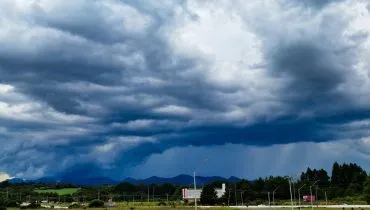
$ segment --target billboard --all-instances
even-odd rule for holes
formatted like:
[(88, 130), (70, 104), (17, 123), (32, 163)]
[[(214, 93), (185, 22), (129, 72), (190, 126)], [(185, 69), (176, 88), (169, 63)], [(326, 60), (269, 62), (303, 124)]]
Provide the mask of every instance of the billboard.
[(195, 189), (183, 189), (183, 198), (186, 199), (192, 199), (196, 198), (199, 199), (202, 191), (201, 189), (193, 190)]

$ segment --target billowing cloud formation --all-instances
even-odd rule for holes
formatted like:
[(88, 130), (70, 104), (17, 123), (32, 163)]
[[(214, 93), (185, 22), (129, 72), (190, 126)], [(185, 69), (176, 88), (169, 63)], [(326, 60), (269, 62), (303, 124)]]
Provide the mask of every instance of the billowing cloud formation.
[(369, 4), (365, 1), (328, 0), (235, 1), (218, 0), (214, 1), (151, 1), (99, 0), (91, 1), (5, 0), (0, 3), (0, 136), (1, 144), (0, 169), (13, 175), (30, 178), (60, 173), (88, 164), (93, 172), (116, 177), (127, 175), (126, 169), (135, 166), (151, 155), (161, 153), (173, 147), (223, 145), (228, 143), (261, 146), (305, 141), (316, 142), (349, 139), (355, 142), (367, 137), (369, 132), (370, 87), (369, 72), (370, 41), (367, 36), (370, 31)]

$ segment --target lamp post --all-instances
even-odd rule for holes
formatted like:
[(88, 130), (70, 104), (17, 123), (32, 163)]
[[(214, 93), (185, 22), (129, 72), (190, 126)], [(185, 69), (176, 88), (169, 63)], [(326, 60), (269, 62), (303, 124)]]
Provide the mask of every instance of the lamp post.
[(271, 208), (270, 197), (270, 192), (268, 192), (268, 199), (269, 205)]
[(311, 209), (313, 210), (313, 206), (312, 195), (312, 186), (313, 186), (320, 180), (316, 180), (311, 186), (310, 184), (310, 194), (311, 198), (310, 196), (311, 205)]

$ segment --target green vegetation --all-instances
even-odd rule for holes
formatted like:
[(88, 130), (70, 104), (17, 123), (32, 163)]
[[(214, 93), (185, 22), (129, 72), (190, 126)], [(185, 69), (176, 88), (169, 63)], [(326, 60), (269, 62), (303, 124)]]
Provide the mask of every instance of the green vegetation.
[(363, 192), (365, 201), (369, 204), (370, 204), (370, 176), (368, 176), (364, 184), (364, 188)]
[[(289, 179), (292, 184), (292, 188), (294, 192), (295, 201), (298, 202), (298, 189), (300, 189), (301, 204), (306, 205), (311, 203), (302, 201), (303, 195), (310, 195), (310, 185), (312, 190), (312, 194), (318, 197), (318, 201), (314, 201), (314, 205), (333, 204), (365, 204), (370, 203), (370, 176), (359, 166), (355, 164), (344, 164), (334, 163), (330, 174), (323, 169), (315, 169), (307, 168), (299, 177), (277, 176), (273, 176), (257, 179), (252, 181), (246, 180), (241, 180), (234, 183), (229, 183), (225, 180), (219, 180), (203, 186), (200, 204), (215, 205), (268, 205), (268, 194), (272, 203), (273, 189), (277, 189), (274, 194), (274, 200), (276, 205), (290, 205), (290, 192)], [(16, 183), (13, 184), (5, 181), (0, 183), (0, 206), (11, 207), (18, 207), (21, 202), (45, 202), (54, 203), (47, 205), (63, 206), (71, 206), (73, 201), (79, 205), (72, 206), (77, 209), (82, 207), (82, 203), (87, 204), (97, 199), (107, 202), (110, 199), (117, 204), (117, 208), (128, 209), (132, 207), (136, 210), (145, 207), (159, 208), (161, 206), (168, 208), (182, 208), (191, 206), (190, 202), (183, 201), (182, 196), (182, 188), (189, 188), (190, 183), (186, 185), (160, 184), (155, 184), (147, 185), (143, 183), (135, 185), (130, 183), (124, 182), (117, 185), (110, 186), (106, 185), (102, 186), (86, 186), (79, 188), (70, 184)], [(226, 192), (222, 198), (216, 198), (214, 188), (221, 188), (222, 183), (226, 183)]]
[(200, 200), (201, 204), (206, 205), (216, 205), (218, 202), (217, 194), (215, 190), (214, 185), (210, 184), (208, 184), (204, 186), (202, 191), (201, 194)]
[(100, 200), (96, 200), (98, 199), (91, 201), (88, 206), (90, 207), (88, 208), (99, 208), (104, 207), (104, 202)]
[(71, 195), (79, 191), (81, 189), (79, 188), (64, 188), (62, 189), (46, 189), (40, 190), (36, 190), (34, 191), (41, 194), (44, 193), (55, 193), (59, 195)]

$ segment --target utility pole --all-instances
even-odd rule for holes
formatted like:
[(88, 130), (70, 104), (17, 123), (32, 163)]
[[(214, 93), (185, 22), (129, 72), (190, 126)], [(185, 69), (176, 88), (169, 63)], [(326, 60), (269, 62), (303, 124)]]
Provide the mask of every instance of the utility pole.
[(325, 190), (325, 194), (326, 206), (328, 205), (327, 200), (327, 195)]
[(289, 181), (289, 184), (290, 193), (291, 201), (291, 209), (293, 210), (293, 201), (292, 192), (292, 188), (291, 183), (292, 185), (290, 177), (288, 181)]
[(243, 193), (246, 191), (241, 191), (241, 198), (242, 206), (244, 206), (243, 197)]
[(236, 185), (236, 181), (234, 184), (235, 198), (235, 206), (237, 206), (237, 196)]
[(275, 206), (275, 199), (274, 198), (276, 190), (280, 187), (278, 185), (278, 188), (277, 186), (273, 192), (273, 200), (274, 210), (276, 209)]
[(150, 201), (149, 195), (150, 191), (150, 187), (148, 185), (148, 204)]
[(298, 190), (299, 204), (299, 208), (301, 208), (301, 204), (300, 199), (301, 195), (300, 197), (300, 191), (305, 185), (304, 183)]
[(268, 200), (269, 206), (271, 206), (270, 197), (270, 192), (268, 192)]
[(313, 210), (313, 206), (312, 195), (312, 186), (310, 186), (310, 195), (311, 209)]
[(153, 190), (152, 195), (153, 203), (155, 201), (154, 198), (155, 190), (155, 186), (153, 184)]
[(196, 177), (195, 170), (193, 174), (194, 182), (194, 196), (195, 206), (195, 210), (197, 210), (197, 205), (196, 190)]
[(310, 197), (311, 205), (311, 209), (313, 210), (313, 206), (312, 193), (312, 186), (313, 186), (320, 180), (316, 180), (311, 186), (310, 184), (310, 193), (311, 199)]
[(230, 206), (230, 200), (231, 188), (229, 186), (229, 190), (228, 201), (228, 206)]
[(167, 201), (167, 206), (169, 201), (168, 195), (169, 197), (168, 193), (166, 193)]
[(295, 187), (295, 183), (294, 182), (292, 183), (293, 187), (293, 195), (294, 205), (296, 205), (296, 194)]

